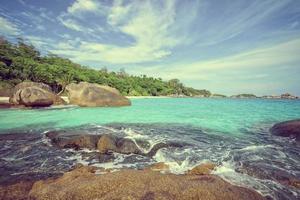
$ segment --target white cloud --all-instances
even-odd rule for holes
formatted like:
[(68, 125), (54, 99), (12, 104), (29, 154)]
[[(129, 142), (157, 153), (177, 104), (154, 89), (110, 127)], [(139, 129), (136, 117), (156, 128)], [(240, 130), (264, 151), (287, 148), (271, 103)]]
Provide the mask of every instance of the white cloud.
[(100, 8), (100, 3), (94, 0), (77, 0), (67, 9), (68, 13), (75, 15), (78, 14), (85, 12), (98, 12)]
[(0, 33), (1, 33), (5, 35), (10, 35), (15, 36), (20, 34), (20, 30), (18, 29), (17, 25), (14, 24), (5, 18), (4, 18), (0, 16)]
[[(69, 52), (63, 50), (64, 55), (73, 57), (78, 61), (99, 61), (111, 63), (137, 63), (151, 61), (155, 61), (165, 57), (171, 54), (171, 48), (180, 43), (180, 37), (175, 38), (173, 35), (173, 31), (172, 26), (174, 25), (175, 17), (175, 1), (171, 0), (165, 0), (161, 6), (152, 1), (137, 1), (127, 4), (122, 1), (115, 1), (111, 8), (106, 11), (105, 15), (108, 24), (114, 32), (118, 32), (120, 35), (124, 34), (135, 41), (128, 46), (121, 46), (113, 44), (106, 44), (94, 42), (86, 42), (79, 46), (79, 49), (70, 49)], [(76, 31), (87, 30), (70, 18), (64, 20), (60, 19), (61, 22), (67, 27)], [(89, 10), (94, 12), (94, 6), (90, 5), (91, 6), (83, 7), (85, 11)], [(100, 30), (96, 31), (92, 31), (94, 35), (99, 34), (100, 36), (103, 31)], [(60, 53), (62, 52), (58, 49), (53, 52)], [(78, 4), (84, 2), (80, 1), (77, 1)], [(76, 10), (77, 6), (71, 10)]]
[(72, 19), (64, 19), (60, 17), (57, 19), (66, 27), (73, 30), (77, 31), (81, 32), (79, 31), (84, 31), (84, 27), (83, 27), (78, 23), (74, 20)]

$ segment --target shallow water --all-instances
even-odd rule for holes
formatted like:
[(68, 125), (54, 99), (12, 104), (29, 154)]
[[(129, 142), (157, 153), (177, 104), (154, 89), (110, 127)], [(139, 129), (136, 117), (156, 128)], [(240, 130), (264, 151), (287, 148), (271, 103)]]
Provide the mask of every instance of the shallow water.
[[(19, 133), (24, 136), (11, 139), (0, 139), (0, 171), (1, 177), (0, 181), (5, 182), (9, 177), (8, 175), (17, 177), (24, 174), (55, 174), (63, 172), (73, 167), (76, 163), (80, 163), (115, 169), (126, 167), (133, 168), (142, 168), (156, 162), (165, 162), (169, 164), (173, 173), (182, 173), (200, 163), (210, 161), (216, 163), (219, 167), (213, 172), (235, 184), (253, 188), (265, 195), (270, 196), (275, 199), (300, 199), (300, 191), (285, 183), (290, 179), (300, 179), (300, 158), (299, 151), (300, 145), (290, 139), (270, 135), (269, 129), (274, 123), (286, 120), (300, 118), (300, 101), (282, 100), (242, 99), (215, 99), (167, 98), (165, 99), (132, 99), (132, 107), (112, 108), (96, 108), (62, 107), (34, 110), (0, 110), (0, 130), (1, 134), (10, 133)], [(44, 135), (47, 131), (57, 129), (73, 129), (84, 129), (95, 134), (102, 134), (108, 130), (114, 134), (122, 135), (135, 140), (144, 140), (153, 144), (163, 141), (174, 141), (186, 144), (181, 148), (160, 149), (153, 158), (137, 155), (128, 155), (114, 154), (114, 160), (99, 159), (97, 152), (85, 150), (78, 152), (71, 150), (61, 150), (52, 146)], [(150, 147), (144, 148), (140, 148), (147, 153)]]

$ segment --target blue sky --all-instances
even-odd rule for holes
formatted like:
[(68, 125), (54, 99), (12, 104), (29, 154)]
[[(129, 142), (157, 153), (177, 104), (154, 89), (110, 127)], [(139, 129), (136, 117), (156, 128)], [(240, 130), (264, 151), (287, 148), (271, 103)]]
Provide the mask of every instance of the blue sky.
[(12, 40), (21, 36), (33, 44), (45, 53), (49, 52), (69, 58), (75, 62), (95, 68), (101, 68), (105, 66), (110, 70), (118, 70), (124, 67), (128, 73), (137, 75), (144, 74), (165, 79), (178, 78), (186, 85), (200, 89), (205, 88), (217, 93), (231, 94), (244, 93), (254, 93), (258, 95), (288, 92), (300, 95), (300, 0), (294, 0), (190, 0), (123, 0), (12, 0), (0, 0), (0, 34)]

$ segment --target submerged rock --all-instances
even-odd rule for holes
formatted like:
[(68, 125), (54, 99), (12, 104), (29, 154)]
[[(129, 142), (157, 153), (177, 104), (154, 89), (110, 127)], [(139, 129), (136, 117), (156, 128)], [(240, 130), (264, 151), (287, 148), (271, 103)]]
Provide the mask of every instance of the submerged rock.
[(86, 167), (82, 167), (65, 174), (59, 178), (36, 182), (33, 186), (29, 194), (30, 198), (38, 200), (48, 200), (71, 199), (75, 200), (84, 199), (100, 199), (104, 200), (117, 199), (170, 199), (174, 200), (207, 199), (255, 200), (260, 200), (265, 199), (259, 194), (252, 190), (232, 185), (216, 176), (210, 175), (205, 175), (201, 176), (193, 175), (185, 176), (187, 175), (163, 174), (149, 170), (123, 170), (116, 172), (99, 175), (94, 174), (95, 168)]
[(203, 163), (205, 164), (201, 164), (188, 171), (187, 174), (192, 175), (206, 175), (210, 174), (212, 170), (215, 170), (213, 169), (217, 166), (215, 164), (211, 163)]
[(69, 84), (66, 88), (67, 93), (68, 91), (68, 96), (71, 104), (73, 104), (86, 107), (93, 107), (114, 106), (127, 106), (131, 105), (131, 104), (130, 100), (120, 94), (119, 91), (114, 88), (112, 88), (108, 86), (106, 86), (84, 82), (80, 82), (79, 84), (74, 84), (76, 83)]
[(294, 139), (298, 142), (300, 142), (300, 119), (295, 120), (287, 121), (275, 124), (270, 130), (270, 132), (274, 135), (285, 137), (289, 137)]

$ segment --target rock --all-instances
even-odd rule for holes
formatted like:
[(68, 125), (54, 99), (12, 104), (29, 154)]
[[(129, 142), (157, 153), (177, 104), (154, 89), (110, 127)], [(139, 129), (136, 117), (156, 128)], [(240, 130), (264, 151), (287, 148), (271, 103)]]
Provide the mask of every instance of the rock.
[(135, 143), (135, 142), (130, 139), (126, 138), (119, 138), (112, 135), (103, 135), (99, 140), (97, 146), (100, 153), (104, 153), (115, 152), (123, 154), (132, 154), (130, 153), (137, 154), (141, 154), (141, 152), (140, 150)]
[(146, 169), (149, 169), (155, 171), (159, 171), (168, 172), (170, 169), (169, 165), (165, 164), (167, 163), (161, 162), (157, 162), (159, 163), (155, 163), (151, 165)]
[(93, 135), (82, 132), (70, 131), (72, 132), (64, 131), (57, 132), (53, 131), (55, 132), (50, 132), (46, 133), (46, 135), (51, 141), (55, 146), (62, 148), (73, 148), (77, 150), (84, 148), (92, 149), (96, 149), (98, 140), (102, 136), (98, 135)]
[(174, 147), (179, 148), (183, 147), (185, 145), (175, 142), (162, 142), (155, 144), (148, 153), (144, 154), (149, 157), (153, 157), (157, 152), (159, 149), (166, 148)]
[(290, 185), (298, 189), (300, 189), (300, 179), (296, 180), (298, 179), (290, 179), (289, 184)]
[(217, 166), (215, 164), (211, 163), (203, 163), (205, 164), (201, 164), (188, 171), (187, 174), (192, 175), (206, 175), (210, 174), (212, 170), (215, 170), (213, 169)]
[(50, 86), (46, 84), (37, 82), (25, 81), (23, 82), (22, 82), (16, 85), (13, 89), (12, 93), (16, 93), (19, 89), (23, 89), (29, 87), (36, 87), (40, 88), (49, 92), (52, 92), (52, 90)]
[(17, 183), (6, 185), (0, 185), (0, 199), (7, 200), (26, 200), (30, 197), (28, 195), (34, 183), (33, 181), (22, 181)]
[[(9, 102), (16, 105), (23, 105), (27, 106), (28, 105), (23, 104), (26, 103), (33, 107), (38, 106), (36, 107), (43, 106), (49, 106), (48, 104), (53, 105), (66, 105), (67, 103), (59, 96), (52, 92), (51, 87), (43, 83), (31, 82), (23, 82), (15, 86), (10, 97)], [(33, 103), (28, 103), (28, 99), (34, 99)], [(24, 100), (21, 98), (25, 98)], [(49, 103), (52, 102), (51, 104)]]
[(38, 200), (52, 200), (71, 199), (75, 200), (88, 199), (100, 199), (104, 200), (117, 199), (139, 199), (143, 200), (166, 199), (178, 200), (203, 199), (207, 199), (254, 200), (260, 200), (264, 199), (260, 194), (252, 190), (232, 185), (216, 176), (210, 175), (197, 176), (195, 175), (186, 175), (164, 174), (149, 170), (123, 170), (116, 172), (98, 175), (94, 174), (93, 169), (83, 167), (64, 174), (61, 178), (51, 179), (44, 181), (39, 181), (34, 184), (29, 194), (30, 198)]
[(294, 139), (298, 142), (300, 142), (300, 119), (296, 120), (287, 121), (275, 124), (270, 130), (270, 131), (273, 135), (285, 137), (289, 137)]
[(104, 154), (110, 152), (108, 151), (112, 151), (117, 152), (116, 139), (116, 138), (110, 135), (102, 135), (97, 144), (97, 149), (98, 147), (99, 152)]
[(66, 91), (68, 92), (68, 96), (71, 104), (73, 104), (86, 107), (98, 107), (109, 106), (127, 106), (131, 105), (131, 104), (130, 100), (120, 94), (118, 90), (115, 89), (108, 86), (105, 86), (97, 84), (93, 84), (85, 82), (81, 82), (78, 84), (73, 83), (68, 85), (67, 84)]
[(52, 97), (52, 93), (37, 87), (26, 87), (28, 88), (19, 89), (15, 94), (14, 92), (13, 96), (9, 98), (10, 103), (18, 105), (23, 105), (29, 107), (46, 107), (51, 105), (54, 103)]
[(124, 154), (130, 154), (132, 153), (137, 154), (141, 154), (141, 150), (137, 147), (136, 143), (132, 140), (127, 138), (121, 138), (123, 139), (119, 139), (116, 144), (117, 148), (117, 152)]

